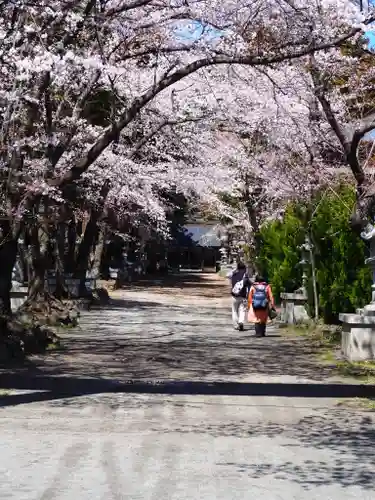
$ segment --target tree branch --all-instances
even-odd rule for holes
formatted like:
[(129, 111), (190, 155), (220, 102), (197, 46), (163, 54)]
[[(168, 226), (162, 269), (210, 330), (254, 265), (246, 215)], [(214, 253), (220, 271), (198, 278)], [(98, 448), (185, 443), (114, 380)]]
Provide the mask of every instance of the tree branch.
[(152, 0), (134, 0), (127, 3), (122, 6), (115, 7), (111, 9), (110, 9), (105, 13), (107, 18), (118, 14), (138, 8), (152, 3), (154, 1)]
[[(367, 133), (375, 129), (375, 113), (372, 113), (363, 119), (359, 128), (357, 127), (352, 134), (352, 138), (350, 146), (350, 151), (348, 157), (350, 160), (355, 161), (359, 167), (358, 156), (357, 152), (360, 142)], [(364, 171), (362, 167), (360, 167), (363, 178), (361, 177), (359, 182), (356, 176), (356, 179), (360, 187), (363, 184), (365, 179), (365, 175)]]
[(353, 136), (357, 136), (361, 139), (368, 133), (375, 129), (375, 112), (373, 112), (362, 119), (360, 125), (355, 128)]
[(293, 60), (320, 51), (329, 49), (340, 45), (360, 32), (361, 28), (355, 28), (348, 33), (332, 41), (309, 46), (291, 53), (285, 53), (268, 56), (261, 56), (247, 55), (241, 56), (219, 55), (211, 57), (206, 57), (195, 61), (177, 70), (173, 73), (163, 78), (142, 95), (134, 100), (130, 106), (122, 115), (117, 122), (104, 132), (98, 140), (81, 159), (68, 171), (60, 177), (56, 177), (50, 181), (51, 186), (61, 187), (79, 178), (128, 124), (133, 120), (140, 110), (144, 107), (158, 94), (170, 86), (202, 68), (217, 65), (238, 64), (250, 66), (264, 66), (279, 63), (288, 60)]
[(191, 44), (187, 45), (183, 45), (172, 47), (159, 47), (161, 46), (153, 47), (149, 47), (143, 50), (135, 51), (121, 57), (121, 61), (125, 60), (150, 55), (169, 54), (177, 52), (188, 52), (194, 49), (195, 41)]
[(311, 67), (310, 71), (315, 89), (315, 94), (321, 105), (324, 113), (329, 124), (339, 141), (345, 154), (346, 158), (354, 176), (358, 186), (361, 186), (365, 180), (365, 175), (363, 169), (359, 163), (357, 155), (357, 149), (360, 141), (364, 134), (360, 138), (360, 134), (357, 138), (355, 133), (348, 134), (348, 130), (339, 123), (331, 106), (331, 104), (327, 98), (325, 85), (320, 72), (316, 65), (313, 55), (310, 56)]
[(55, 167), (63, 155), (69, 145), (75, 134), (77, 130), (78, 126), (78, 121), (81, 116), (84, 106), (91, 93), (101, 74), (101, 70), (96, 70), (91, 80), (85, 88), (78, 99), (74, 108), (72, 115), (72, 119), (76, 123), (69, 131), (66, 135), (64, 139), (55, 147), (52, 155), (50, 156), (51, 168)]
[(84, 13), (84, 17), (82, 21), (78, 22), (75, 28), (72, 32), (67, 33), (64, 37), (62, 41), (63, 46), (65, 47), (73, 41), (77, 36), (84, 26), (87, 19), (95, 8), (96, 4), (96, 0), (88, 0), (88, 2), (85, 8)]
[(192, 123), (201, 121), (204, 117), (197, 117), (195, 118), (191, 118), (171, 120), (166, 119), (158, 124), (147, 134), (138, 142), (129, 154), (129, 158), (134, 158), (139, 151), (144, 147), (146, 143), (156, 135), (163, 129), (169, 126), (173, 126), (188, 123)]
[(36, 87), (34, 94), (31, 99), (29, 99), (26, 101), (29, 107), (29, 110), (27, 118), (25, 127), (25, 131), (26, 135), (31, 135), (36, 119), (40, 111), (39, 102), (44, 94), (48, 88), (50, 84), (50, 75), (49, 71), (44, 71), (41, 76), (39, 81)]

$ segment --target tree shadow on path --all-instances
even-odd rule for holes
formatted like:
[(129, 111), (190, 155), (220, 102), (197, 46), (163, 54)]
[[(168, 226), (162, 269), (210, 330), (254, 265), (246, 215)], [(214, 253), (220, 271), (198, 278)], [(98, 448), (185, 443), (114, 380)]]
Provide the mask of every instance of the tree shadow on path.
[(219, 277), (214, 273), (186, 273), (182, 272), (163, 276), (153, 276), (141, 277), (130, 283), (125, 283), (122, 288), (124, 291), (137, 293), (138, 292), (147, 292), (168, 294), (172, 295), (179, 292), (182, 292), (188, 295), (192, 293), (197, 297), (201, 296), (209, 298), (222, 298), (228, 291), (228, 284), (226, 280)]
[[(375, 457), (375, 429), (373, 419), (368, 416), (358, 413), (331, 410), (315, 415), (306, 416), (296, 423), (290, 424), (260, 423), (251, 427), (240, 426), (235, 429), (239, 438), (241, 433), (250, 437), (266, 437), (274, 440), (275, 445), (279, 444), (286, 452), (303, 447), (305, 452), (288, 460), (265, 460), (260, 463), (235, 462), (218, 464), (223, 472), (243, 474), (254, 480), (269, 477), (269, 480), (290, 481), (297, 483), (306, 490), (316, 491), (317, 487), (322, 486), (339, 485), (344, 488), (356, 486), (366, 490), (374, 491), (375, 487), (374, 461)], [(316, 451), (325, 451), (324, 460)]]
[[(111, 325), (105, 325), (105, 319), (94, 321), (76, 332), (68, 333), (68, 337), (62, 343), (64, 351), (55, 350), (46, 357), (33, 357), (33, 363), (46, 375), (70, 375), (76, 377), (112, 378), (119, 381), (130, 379), (162, 379), (205, 381), (243, 381), (248, 377), (292, 377), (322, 381), (334, 375), (333, 367), (318, 364), (316, 358), (318, 350), (304, 341), (279, 337), (277, 330), (270, 331), (270, 336), (265, 339), (256, 339), (248, 331), (241, 335), (228, 333), (228, 326), (217, 326), (213, 332), (209, 324), (202, 324), (199, 319), (172, 317), (166, 320), (155, 316), (151, 328), (135, 318), (122, 318)], [(92, 334), (89, 329), (96, 329)]]
[[(63, 341), (64, 350), (51, 352), (45, 357), (34, 357), (24, 365), (0, 370), (0, 388), (31, 392), (0, 395), (0, 408), (40, 402), (61, 407), (80, 404), (85, 406), (94, 395), (127, 394), (126, 406), (130, 408), (153, 403), (142, 395), (236, 396), (253, 397), (252, 404), (255, 408), (261, 398), (304, 398), (310, 414), (298, 419), (298, 409), (294, 413), (294, 422), (283, 421), (283, 410), (269, 421), (262, 418), (258, 421), (236, 419), (229, 411), (218, 419), (196, 418), (188, 423), (179, 415), (173, 422), (156, 419), (149, 425), (148, 431), (161, 432), (206, 434), (214, 438), (229, 437), (255, 440), (261, 438), (263, 458), (256, 463), (244, 460), (216, 463), (222, 477), (243, 474), (254, 480), (268, 478), (293, 482), (308, 490), (324, 485), (355, 486), (373, 492), (375, 488), (374, 459), (374, 443), (375, 435), (373, 419), (358, 412), (315, 409), (316, 403), (309, 406), (309, 399), (319, 399), (324, 404), (324, 399), (375, 398), (375, 386), (328, 382), (333, 373), (331, 367), (321, 366), (316, 361), (317, 350), (303, 339), (271, 337), (254, 339), (251, 332), (233, 332), (230, 326), (230, 311), (203, 303), (187, 311), (177, 303), (164, 305), (154, 300), (148, 301), (138, 300), (135, 292), (134, 300), (118, 299), (108, 309), (89, 312), (83, 319), (81, 328), (67, 333)], [(293, 459), (274, 457), (276, 447), (289, 451)], [(179, 278), (168, 290), (180, 288), (183, 282)], [(324, 450), (326, 454), (324, 460), (313, 454)], [(198, 287), (201, 276), (193, 275)], [(277, 329), (270, 328), (271, 335), (278, 335)], [(269, 455), (263, 449), (265, 445), (269, 446)], [(218, 294), (223, 285), (218, 284)], [(185, 410), (189, 404), (182, 402)]]
[[(229, 413), (222, 415), (219, 420), (196, 416), (194, 420), (185, 419), (180, 413), (166, 422), (159, 418), (148, 422), (147, 432), (209, 435), (214, 438), (269, 439), (262, 442), (262, 452), (257, 463), (229, 461), (216, 463), (223, 478), (243, 474), (254, 480), (266, 477), (272, 480), (295, 482), (308, 491), (320, 486), (337, 485), (344, 487), (354, 486), (373, 491), (375, 487), (374, 463), (375, 455), (374, 444), (375, 432), (373, 419), (358, 412), (331, 409), (315, 411), (312, 407), (310, 415), (302, 417), (296, 422), (270, 422), (263, 418), (257, 421), (236, 419)], [(183, 381), (152, 382), (132, 381), (122, 383), (101, 379), (79, 379), (68, 377), (48, 377), (39, 375), (1, 374), (0, 386), (24, 390), (45, 391), (22, 394), (10, 394), (0, 398), (0, 408), (35, 402), (49, 402), (62, 406), (77, 405), (75, 398), (107, 394), (123, 394), (132, 395), (133, 399), (125, 401), (125, 408), (130, 409), (153, 404), (153, 400), (137, 399), (137, 395), (151, 395), (260, 396), (291, 398), (337, 398), (366, 397), (374, 394), (375, 387), (329, 384), (252, 383), (218, 383)], [(285, 449), (280, 458), (274, 459), (276, 449)], [(324, 451), (324, 459), (315, 453)], [(84, 397), (83, 406), (91, 403)], [(186, 408), (190, 403), (179, 403)], [(287, 452), (292, 458), (285, 460)]]
[[(278, 330), (272, 326), (268, 331), (271, 335), (263, 339), (255, 339), (250, 332), (234, 332), (229, 325), (229, 311), (221, 307), (214, 309), (203, 304), (187, 309), (174, 305), (149, 302), (147, 306), (136, 299), (129, 304), (115, 303), (112, 307), (87, 313), (83, 319), (81, 327), (64, 335), (62, 349), (50, 352), (47, 356), (35, 356), (24, 366), (0, 369), (0, 387), (49, 392), (33, 396), (41, 399), (71, 397), (75, 395), (109, 392), (179, 394), (225, 395), (336, 398), (372, 397), (374, 388), (347, 384), (331, 384), (329, 379), (334, 373), (331, 367), (319, 365), (316, 360), (317, 349), (303, 339), (278, 338)], [(2, 403), (22, 401), (22, 395), (10, 395), (2, 399)], [(181, 285), (185, 278), (180, 276), (175, 281)], [(25, 401), (34, 399), (32, 395), (24, 395)], [(194, 275), (197, 281), (205, 278)]]
[(56, 377), (52, 376), (24, 374), (8, 374), (2, 373), (0, 377), (0, 388), (5, 389), (14, 389), (32, 391), (41, 391), (22, 394), (11, 394), (0, 397), (0, 407), (18, 404), (24, 404), (37, 401), (45, 401), (93, 394), (112, 393), (183, 395), (228, 396), (263, 396), (294, 398), (362, 398), (375, 396), (375, 386), (342, 384), (284, 383), (257, 383), (221, 382), (169, 381), (140, 381), (132, 380), (124, 382), (118, 382), (113, 380), (69, 377), (65, 376)]

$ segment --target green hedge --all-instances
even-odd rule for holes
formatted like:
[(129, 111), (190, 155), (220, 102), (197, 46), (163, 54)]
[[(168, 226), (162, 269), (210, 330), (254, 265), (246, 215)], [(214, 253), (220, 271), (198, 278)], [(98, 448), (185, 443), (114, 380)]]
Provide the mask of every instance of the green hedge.
[[(341, 186), (334, 192), (326, 192), (317, 197), (311, 206), (292, 204), (288, 206), (282, 221), (273, 221), (263, 226), (261, 230), (262, 248), (257, 260), (258, 266), (272, 284), (276, 298), (282, 291), (291, 292), (302, 286), (302, 270), (299, 264), (301, 254), (298, 248), (304, 241), (307, 231), (314, 245), (320, 314), (327, 323), (337, 322), (339, 312), (354, 312), (356, 308), (362, 307), (371, 300), (371, 271), (364, 262), (368, 254), (367, 246), (350, 228), (349, 219), (355, 199), (355, 192), (351, 187)], [(311, 296), (311, 279), (310, 275), (309, 292)]]

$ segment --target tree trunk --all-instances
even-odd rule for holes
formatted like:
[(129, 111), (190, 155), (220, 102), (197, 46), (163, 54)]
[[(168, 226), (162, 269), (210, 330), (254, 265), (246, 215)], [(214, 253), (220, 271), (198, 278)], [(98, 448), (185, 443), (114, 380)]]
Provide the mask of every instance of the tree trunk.
[(57, 230), (54, 234), (52, 239), (52, 243), (54, 267), (56, 283), (56, 288), (54, 294), (56, 298), (60, 299), (67, 298), (69, 294), (65, 284), (64, 273), (64, 264), (65, 242), (65, 225), (60, 223)]
[(86, 226), (84, 234), (78, 249), (76, 264), (75, 275), (80, 280), (79, 293), (80, 296), (84, 296), (87, 295), (87, 291), (85, 283), (86, 281), (86, 275), (89, 268), (90, 258), (91, 252), (96, 238), (97, 230), (97, 214), (94, 212), (92, 212), (89, 220)]
[(68, 248), (64, 264), (65, 271), (68, 273), (74, 273), (75, 259), (76, 246), (77, 236), (77, 227), (74, 219), (69, 222), (67, 232), (67, 238)]
[(81, 296), (85, 296), (87, 293), (85, 282), (86, 282), (86, 274), (89, 268), (91, 251), (94, 247), (95, 241), (97, 237), (98, 227), (98, 222), (101, 216), (102, 216), (104, 203), (110, 189), (110, 185), (107, 181), (102, 187), (100, 193), (100, 202), (98, 208), (90, 212), (90, 217), (85, 226), (84, 234), (78, 249), (75, 270), (76, 277), (80, 279), (80, 288), (79, 292)]
[(27, 302), (34, 302), (45, 298), (48, 293), (46, 286), (46, 274), (48, 263), (48, 258), (47, 254), (48, 250), (48, 240), (46, 234), (40, 237), (38, 229), (35, 225), (30, 231), (30, 236), (28, 252), (29, 272), (30, 272), (28, 296)]
[(3, 318), (11, 316), (11, 303), (10, 294), (12, 286), (12, 271), (16, 261), (17, 255), (17, 241), (11, 237), (11, 228), (8, 221), (0, 221), (1, 236), (0, 251), (0, 315), (1, 319), (0, 328), (0, 334), (4, 333), (6, 322)]
[(51, 261), (49, 252), (51, 245), (54, 253), (56, 251), (53, 245), (57, 246), (57, 239), (51, 229), (46, 227), (44, 232), (38, 230), (36, 225), (29, 230), (27, 251), (27, 255), (30, 271), (28, 297), (25, 303), (21, 306), (20, 311), (24, 314), (29, 315), (38, 324), (76, 324), (78, 315), (75, 307), (71, 304), (63, 302), (50, 292), (47, 280), (47, 271), (51, 266)]
[(357, 186), (357, 198), (353, 213), (351, 219), (351, 225), (354, 230), (359, 233), (366, 227), (368, 223), (374, 224), (375, 209), (375, 186), (372, 178), (366, 178), (362, 184)]
[(105, 243), (107, 232), (106, 228), (99, 228), (99, 230), (94, 252), (91, 261), (90, 271), (91, 270), (93, 276), (99, 276), (100, 274), (101, 267), (103, 254), (105, 246)]

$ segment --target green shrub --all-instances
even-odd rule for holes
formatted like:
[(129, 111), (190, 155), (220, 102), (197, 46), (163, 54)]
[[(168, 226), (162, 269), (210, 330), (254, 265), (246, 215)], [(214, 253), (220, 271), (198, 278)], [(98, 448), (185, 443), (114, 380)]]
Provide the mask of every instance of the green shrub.
[[(258, 264), (273, 285), (276, 298), (283, 291), (292, 292), (302, 285), (301, 254), (299, 248), (308, 232), (313, 243), (316, 266), (316, 275), (319, 297), (319, 311), (324, 320), (330, 323), (337, 322), (339, 312), (354, 312), (356, 308), (361, 307), (371, 300), (371, 271), (364, 262), (369, 253), (366, 245), (351, 229), (348, 222), (355, 199), (354, 188), (342, 185), (336, 192), (326, 192), (317, 197), (309, 208), (294, 204), (290, 204), (286, 211), (283, 221), (272, 221), (261, 228), (262, 247), (258, 260)], [(311, 274), (308, 287), (311, 302), (312, 292)]]
[(262, 240), (261, 251), (257, 261), (257, 266), (272, 285), (275, 297), (279, 297), (281, 292), (291, 292), (297, 289), (301, 285), (302, 277), (302, 269), (299, 263), (301, 258), (299, 253), (298, 248), (304, 241), (304, 230), (302, 222), (298, 217), (295, 205), (290, 205), (286, 210), (283, 221), (273, 221), (263, 226), (260, 231)]

